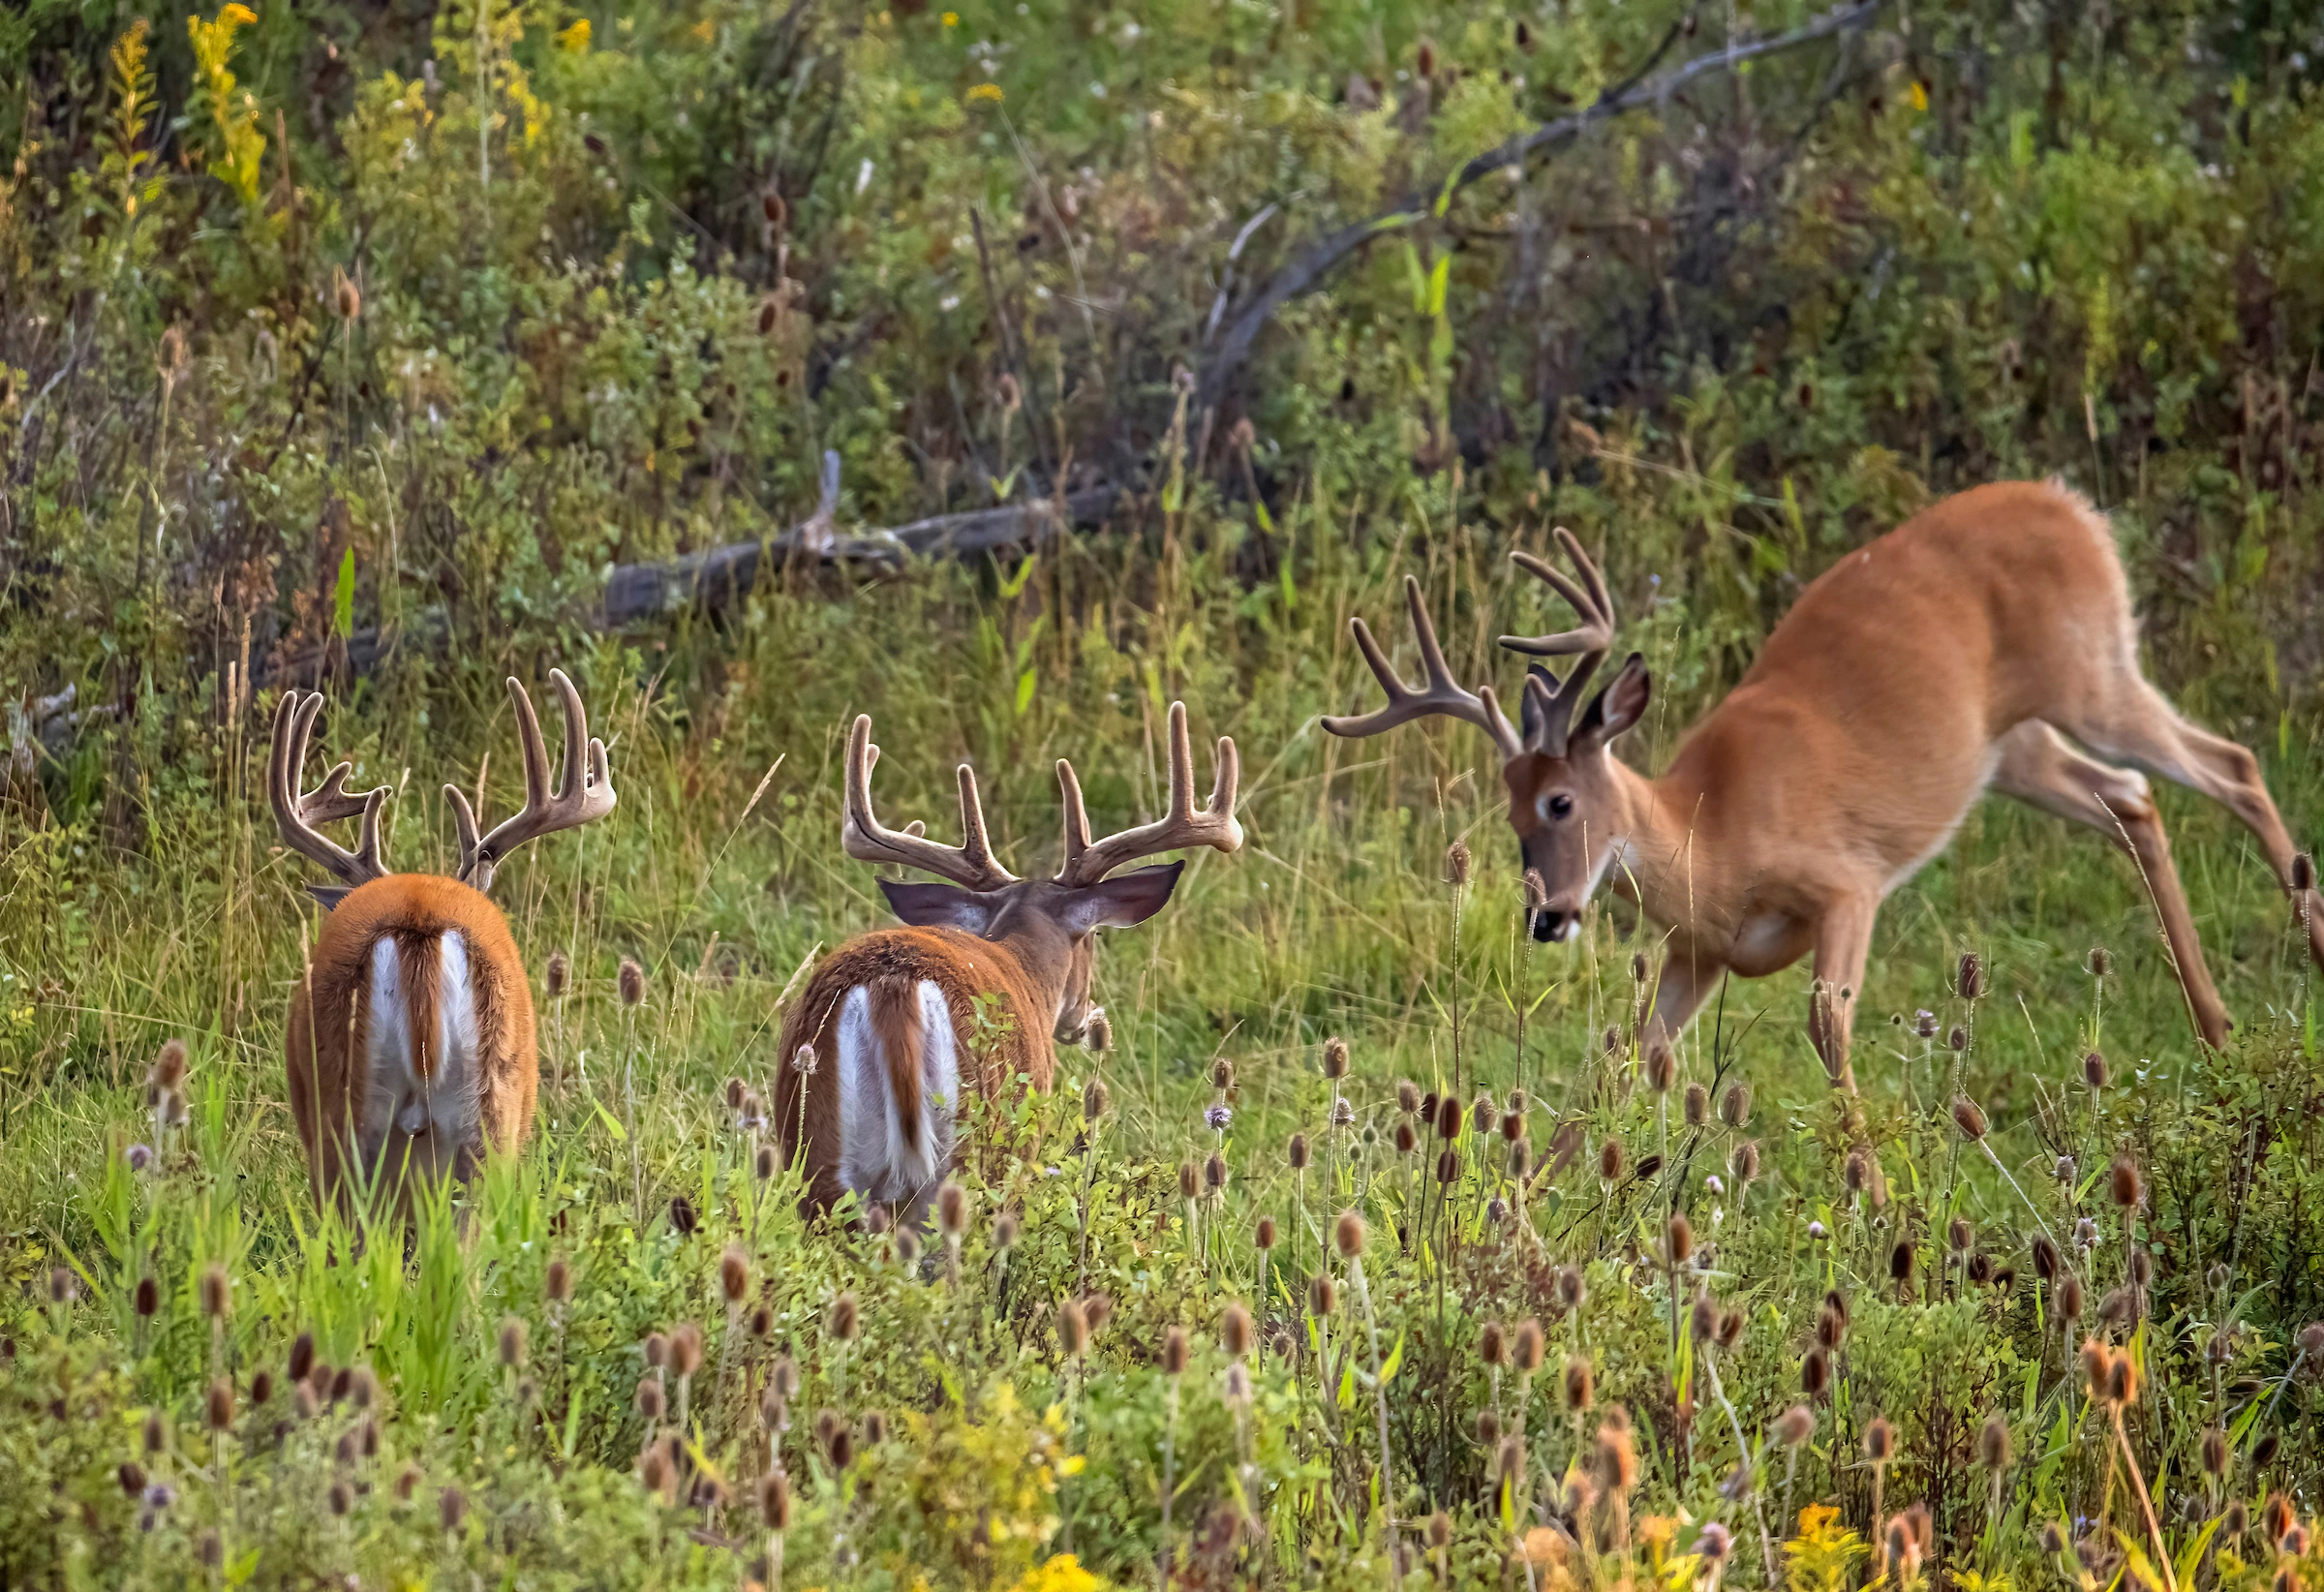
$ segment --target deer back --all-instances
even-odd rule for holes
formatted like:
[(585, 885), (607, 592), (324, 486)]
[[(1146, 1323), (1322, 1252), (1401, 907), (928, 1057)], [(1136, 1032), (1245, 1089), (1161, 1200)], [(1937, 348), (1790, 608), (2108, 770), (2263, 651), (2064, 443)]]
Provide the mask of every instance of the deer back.
[(390, 874), (353, 888), (327, 918), (292, 996), (286, 1035), (289, 1094), (319, 1199), (343, 1193), (351, 1156), (359, 1153), (391, 1177), (406, 1164), (416, 1170), (466, 1171), (488, 1148), (510, 1152), (521, 1146), (534, 1117), (538, 1077), (535, 1014), (522, 962), (502, 912), (480, 892), (451, 879), (427, 874)]
[(954, 1093), (1007, 1100), (1023, 1078), (1038, 1090), (1049, 1090), (1055, 1075), (1055, 984), (1027, 968), (1011, 947), (950, 929), (899, 928), (867, 934), (843, 944), (819, 966), (782, 1025), (775, 1117), (786, 1160), (804, 1159), (810, 1207), (826, 1209), (848, 1189), (884, 1201), (925, 1200), (949, 1167), (957, 1101), (933, 1098), (950, 1079)]

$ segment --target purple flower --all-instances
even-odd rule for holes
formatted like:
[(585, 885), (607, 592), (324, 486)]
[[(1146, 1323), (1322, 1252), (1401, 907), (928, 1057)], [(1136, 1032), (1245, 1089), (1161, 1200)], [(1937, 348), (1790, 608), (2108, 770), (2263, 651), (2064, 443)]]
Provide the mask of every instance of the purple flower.
[(1825, 1226), (1819, 1220), (1811, 1220), (1808, 1229), (1809, 1235), (1813, 1240), (1820, 1240), (1827, 1236)]
[(125, 1152), (125, 1161), (132, 1172), (141, 1174), (150, 1167), (154, 1159), (154, 1151), (144, 1144), (132, 1144)]
[(1334, 1126), (1345, 1126), (1352, 1125), (1355, 1119), (1355, 1113), (1349, 1101), (1344, 1096), (1335, 1098), (1331, 1114), (1331, 1120)]
[(1212, 1132), (1224, 1134), (1231, 1122), (1233, 1114), (1230, 1107), (1222, 1103), (1209, 1105), (1205, 1111), (1204, 1118), (1207, 1125)]

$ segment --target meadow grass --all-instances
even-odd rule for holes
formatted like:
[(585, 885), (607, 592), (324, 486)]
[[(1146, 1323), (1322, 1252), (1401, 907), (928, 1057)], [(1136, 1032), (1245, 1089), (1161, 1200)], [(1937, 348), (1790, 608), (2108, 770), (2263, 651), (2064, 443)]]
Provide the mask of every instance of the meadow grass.
[[(1344, 616), (1388, 617), (1405, 566), (1426, 572), (1455, 659), (1483, 668), (1503, 617), (1536, 601), (1460, 531), (1314, 557), (1307, 589), (1247, 590), (1209, 552), (1075, 545), (1008, 577), (933, 568), (856, 587), (771, 590), (726, 632), (581, 648), (566, 658), (612, 748), (618, 812), (509, 863), (501, 891), (540, 1001), (541, 1111), (526, 1153), (424, 1205), (410, 1235), (316, 1211), (283, 1098), (281, 1015), (316, 920), (257, 800), (268, 703), (151, 699), (152, 714), (207, 724), (208, 767), (111, 766), (112, 802), (7, 819), (10, 1066), (0, 1090), (0, 1223), (9, 1273), (0, 1459), (32, 1483), (0, 1490), (0, 1566), (25, 1582), (525, 1575), (546, 1584), (1015, 1585), (1434, 1582), (1588, 1587), (1635, 1577), (1848, 1586), (1877, 1576), (2238, 1581), (2275, 1567), (2261, 1499), (2316, 1480), (2298, 1329), (2320, 1304), (2308, 1216), (2309, 972), (2279, 890), (2222, 811), (2166, 790), (2163, 811), (2239, 1040), (2223, 1057), (2199, 1054), (2137, 873), (2097, 837), (1995, 801), (1881, 914), (1854, 1053), (1889, 1199), (1850, 1198), (1846, 1152), (1858, 1134), (1805, 1042), (1805, 970), (1723, 988), (1686, 1038), (1668, 1096), (1644, 1087), (1630, 1051), (1654, 934), (1603, 902), (1576, 944), (1536, 948), (1518, 933), (1516, 871), (1483, 737), (1439, 726), (1340, 744), (1314, 719), (1369, 699)], [(1003, 856), (1023, 873), (1055, 855), (1055, 756), (1075, 759), (1100, 828), (1158, 805), (1161, 710), (1175, 696), (1243, 749), (1245, 851), (1194, 857), (1173, 906), (1098, 953), (1113, 1050), (1066, 1056), (1055, 1096), (990, 1107), (963, 1166), (959, 1243), (804, 1225), (791, 1171), (756, 1176), (782, 1003), (818, 952), (884, 921), (870, 872), (838, 852), (838, 757), (848, 715), (873, 713), (885, 812), (951, 831), (950, 764), (973, 758)], [(514, 748), (495, 682), (416, 658), (336, 695), (320, 751), (397, 787), (390, 853), (406, 869), (448, 863), (443, 780), (513, 803)], [(2314, 832), (2318, 740), (2290, 722), (2263, 759), (2295, 835)], [(2088, 1400), (2085, 1332), (2134, 1356), (2141, 1390), (2120, 1410)], [(1718, 681), (1698, 675), (1625, 750), (1655, 765)], [(182, 1124), (152, 1106), (148, 1070), (169, 1037), (191, 1047)], [(1431, 1125), (1398, 1107), (1400, 1080), (1454, 1104), (1451, 1182)], [(1086, 1352), (1070, 1352), (1058, 1306), (1103, 1295)], [(1847, 1313), (1822, 1373), (1808, 1367), (1829, 1291)], [(1985, 1154), (1954, 1123), (1957, 1095), (1983, 1113)], [(1981, 999), (1955, 993), (1964, 951), (1988, 970)], [(1777, 1423), (1804, 1401), (1814, 1434), (1789, 1448)], [(2060, 1279), (2036, 1280), (2035, 1235), (2060, 1246)], [(2118, 1155), (2140, 1182), (2130, 1207), (2109, 1199)], [(1363, 1216), (1361, 1254), (1333, 1240), (1342, 1209)], [(2077, 1323), (2058, 1321), (2065, 1274), (2085, 1292)], [(1468, 883), (1447, 882), (1452, 842), (1474, 848)]]

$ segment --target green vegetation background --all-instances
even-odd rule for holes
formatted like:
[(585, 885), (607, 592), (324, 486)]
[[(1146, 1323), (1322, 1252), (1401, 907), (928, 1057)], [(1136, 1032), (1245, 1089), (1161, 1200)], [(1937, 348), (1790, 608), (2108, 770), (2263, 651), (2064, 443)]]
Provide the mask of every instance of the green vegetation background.
[[(1498, 1093), (1526, 1087), (1545, 1144), (1558, 1117), (1637, 1148), (1658, 1132), (1653, 1105), (1615, 1085), (1600, 1037), (1631, 1003), (1630, 954), (1646, 942), (1612, 908), (1578, 947), (1528, 952), (1516, 935), (1513, 853), (1477, 738), (1442, 726), (1347, 745), (1314, 722), (1373, 689), (1345, 631), (1352, 613), (1394, 628), (1397, 583), (1422, 574), (1457, 664), (1544, 611), (1503, 554), (1569, 524), (1604, 559), (1657, 709), (1627, 753), (1647, 767), (1739, 673), (1804, 580), (1937, 495), (1992, 478), (2061, 473), (2112, 513), (2145, 621), (2150, 669), (2194, 717), (2253, 746), (2297, 837), (2318, 821), (2318, 361), (2324, 314), (2324, 17), (2288, 5), (1911, 6), (1586, 132), (1520, 175), (1445, 189), (1447, 173), (1527, 128), (1810, 11), (1792, 4), (229, 5), (195, 18), (108, 0), (41, 0), (0, 15), (0, 689), (10, 699), (6, 802), (0, 802), (0, 1319), (20, 1379), (66, 1375), (109, 1413), (70, 1437), (25, 1416), (8, 1456), (50, 1481), (1, 1508), (0, 1566), (39, 1579), (157, 1577), (222, 1533), (231, 1565), (421, 1564), (451, 1549), (390, 1506), (383, 1467), (356, 1528), (258, 1464), (142, 1532), (111, 1478), (138, 1409), (195, 1430), (202, 1389), (316, 1325), (327, 1359), (379, 1364), (408, 1418), (390, 1444), (461, 1479), (474, 1564), (526, 1554), (590, 1580), (622, 1556), (730, 1582), (739, 1566), (635, 1501), (637, 1340), (688, 1311), (714, 1321), (716, 1238), (755, 1209), (719, 1085), (769, 1079), (779, 996), (816, 949), (882, 920), (867, 873), (838, 857), (836, 755), (846, 718), (875, 716), (884, 806), (949, 825), (947, 769), (975, 762), (1006, 854), (1028, 868), (1055, 852), (1059, 754), (1080, 767), (1100, 824), (1148, 813), (1159, 798), (1156, 737), (1169, 701), (1243, 747), (1249, 848), (1197, 860), (1171, 913), (1101, 952), (1100, 992), (1116, 1018), (1102, 1231), (1090, 1241), (1119, 1310), (1060, 1509), (1105, 1575), (1136, 1580), (1165, 1540), (1208, 1575), (1378, 1579), (1361, 1407), (1326, 1442), (1294, 1373), (1268, 1382), (1270, 1415), (1240, 1434), (1212, 1399), (1172, 1539), (1155, 1515), (1158, 1340), (1253, 1293), (1252, 1212), (1294, 1223), (1284, 1141), (1328, 1117), (1327, 1035), (1355, 1043), (1336, 1187), (1300, 1185), (1301, 1271), (1318, 1263), (1319, 1213), (1361, 1192), (1383, 1221), (1404, 1199), (1384, 1146), (1408, 1076), (1425, 1089), (1462, 1066)], [(2290, 1332), (2324, 1305), (2304, 1213), (2308, 979), (2275, 885), (2224, 813), (2163, 796), (2214, 967), (2249, 1038), (2229, 1058), (2195, 1054), (2136, 875), (2095, 838), (1986, 806), (1881, 918), (1858, 1065), (1911, 1213), (1899, 1229), (1939, 1245), (1963, 1200), (2023, 1227), (2007, 1186), (1945, 1171), (1947, 1059), (1886, 1014), (1961, 1015), (1948, 992), (1960, 951), (1988, 959), (1994, 989), (1962, 1077), (2019, 1179), (2128, 1148), (2152, 1170), (2156, 1319), (2197, 1393), (2142, 1431), (2157, 1483), (2196, 1473), (2201, 1345), (2231, 1326), (2206, 1267), (2232, 1258), (2237, 1353), (2281, 1377)], [(513, 748), (500, 680), (558, 663), (580, 680), (616, 766), (618, 818), (504, 872), (520, 944), (573, 958), (573, 993), (545, 1010), (539, 1146), (463, 1243), (328, 1268), (281, 1099), (280, 1014), (312, 921), (255, 792), (277, 669), (322, 658), (330, 747), (395, 786), (392, 846), (402, 866), (442, 866), (445, 780), (514, 800)], [(911, 1458), (877, 1451), (918, 1487), (962, 1485), (1053, 1441), (1031, 1408), (1070, 1384), (1045, 1313), (1082, 1283), (1072, 1179), (981, 1168), (992, 1207), (1024, 1213), (1027, 1244), (986, 1295), (940, 1307), (864, 1252), (803, 1235), (785, 1218), (751, 1240), (816, 1401), (931, 1412)], [(1967, 1448), (1997, 1380), (2034, 1364), (2020, 1447), (2072, 1402), (2062, 1349), (2024, 1310), (1916, 1298), (1800, 1486), (1877, 1526), (1852, 1447), (1868, 1411), (1933, 1393), (1906, 1435), (1947, 1563), (2031, 1577), (2044, 1513), (2125, 1507), (2102, 1442), (2013, 1493), (2014, 1535), (1987, 1525)], [(1822, 1287), (1810, 1219), (1846, 1225), (1800, 975), (1735, 987), (1690, 1040), (1686, 1077), (1753, 1082), (1770, 1170), (1753, 1219), (1765, 1363), (1728, 1373), (1755, 1431), (1795, 1394), (1795, 1360)], [(1105, 531), (1024, 560), (825, 572), (793, 565), (722, 618), (678, 612), (615, 634), (593, 619), (617, 566), (768, 536), (808, 517), (826, 449), (841, 460), (841, 530), (1104, 485), (1119, 495)], [(1473, 1345), (1425, 1326), (1443, 1254), (1410, 1256), (1407, 1308), (1446, 1410), (1399, 1436), (1406, 1517), (1458, 1509), (1480, 1576), (1504, 1572), (1486, 1454), (1447, 1435), (1478, 1398)], [(850, 1571), (836, 1502), (805, 1554), (848, 1573), (987, 1583), (1032, 1561), (993, 1546), (994, 1501), (932, 1503)], [(1248, 364), (1212, 383), (1220, 328), (1311, 242), (1406, 197), (1452, 194), (1383, 232), (1262, 331)], [(502, 1315), (533, 1311), (551, 1249), (583, 1255), (584, 1303), (518, 1414), (489, 1347)], [(1603, 1267), (1598, 1296), (1700, 1194), (1666, 1181), (1597, 1205), (1546, 1260)], [(122, 1171), (121, 1148), (154, 1133), (141, 1087), (153, 1050), (182, 1033), (195, 1047), (194, 1119), (164, 1185)], [(1737, 1455), (1653, 1444), (1658, 1508), (1699, 1520)], [(1633, 1353), (1602, 1380), (1669, 1404), (1651, 1299), (1592, 1330)], [(1482, 1261), (1452, 1280), (1474, 1319), (1544, 1308), (1546, 1271)], [(876, 1393), (815, 1346), (835, 1289), (866, 1290)], [(1188, 1230), (1175, 1164), (1218, 1149), (1234, 1163), (1232, 1212)], [(741, 1491), (741, 1372), (710, 1447)], [(1456, 948), (1443, 851), (1479, 850)], [(196, 1281), (233, 1271), (229, 1332), (200, 1320)], [(1201, 1116), (1214, 1059), (1236, 1069), (1224, 1139)], [(45, 1291), (52, 1265), (82, 1278), (61, 1347)], [(1201, 1534), (1221, 1499), (1270, 1522), (1258, 1536)], [(623, 956), (649, 969), (649, 998), (627, 1013), (612, 995)], [(689, 1240), (661, 1213), (671, 1193), (722, 1216)], [(170, 1294), (163, 1331), (128, 1302), (150, 1269)], [(2085, 1098), (2077, 1057), (2113, 1056), (2117, 1092)], [(1296, 1276), (1259, 1307), (1304, 1333)], [(2278, 1483), (2313, 1482), (2324, 1454), (2298, 1441)], [(2083, 968), (2094, 943), (2119, 965), (2101, 995)]]

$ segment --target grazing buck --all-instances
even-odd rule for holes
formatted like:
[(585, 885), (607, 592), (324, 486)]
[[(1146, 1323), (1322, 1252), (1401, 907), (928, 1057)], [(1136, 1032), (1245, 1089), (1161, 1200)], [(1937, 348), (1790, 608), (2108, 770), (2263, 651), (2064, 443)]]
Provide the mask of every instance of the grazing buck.
[[(318, 1200), (350, 1198), (351, 1154), (358, 1188), (416, 1174), (469, 1176), (486, 1149), (516, 1149), (532, 1123), (537, 1082), (535, 1017), (523, 964), (503, 914), (487, 897), (498, 863), (533, 838), (603, 818), (616, 805), (604, 744), (591, 737), (578, 694), (563, 671), (550, 671), (566, 720), (563, 775), (553, 790), (539, 724), (528, 695), (513, 677), (507, 683), (518, 723), (527, 795), (524, 809), (479, 839), (474, 814), (459, 789), (445, 785), (461, 842), (455, 876), (390, 873), (381, 847), (380, 821), (388, 787), (353, 795), (343, 788), (352, 765), (342, 761), (313, 792), (300, 793), (301, 770), (322, 696), (290, 691), (275, 715), (269, 768), (270, 800), (286, 846), (329, 870), (341, 883), (308, 888), (329, 912), (290, 1006), (287, 1035), (289, 1092)], [(361, 815), (357, 850), (343, 850), (315, 826)]]
[(1232, 854), (1243, 843), (1236, 809), (1239, 760), (1232, 739), (1218, 740), (1209, 802), (1197, 810), (1185, 708), (1170, 709), (1168, 811), (1157, 821), (1093, 841), (1077, 778), (1067, 760), (1055, 763), (1063, 806), (1064, 857), (1053, 879), (1019, 880), (993, 857), (971, 767), (957, 770), (963, 843), (954, 848), (925, 839), (917, 822), (904, 831), (885, 829), (873, 814), (869, 781), (878, 755), (868, 716), (855, 719), (845, 755), (842, 848), (855, 860), (908, 866), (951, 882), (877, 881), (903, 927), (869, 933), (844, 944), (820, 965), (782, 1026), (776, 1108), (786, 1158), (804, 1157), (810, 1208), (826, 1210), (846, 1192), (918, 1218), (953, 1162), (957, 1107), (963, 1090), (1002, 1099), (1024, 1079), (1045, 1092), (1054, 1082), (1056, 1045), (1083, 1043), (1099, 1012), (1089, 1001), (1094, 930), (1142, 924), (1170, 901), (1184, 861), (1110, 874), (1133, 860), (1202, 845)]
[(1604, 879), (1667, 933), (1667, 952), (1643, 1044), (1669, 1043), (1724, 973), (1762, 977), (1814, 954), (1809, 1033), (1835, 1086), (1853, 1090), (1850, 1031), (1879, 904), (1945, 846), (1976, 798), (1989, 787), (2104, 833), (2136, 859), (2158, 914), (2199, 1036), (2217, 1048), (2231, 1026), (2208, 971), (2146, 776), (2166, 779), (2217, 799), (2249, 829), (2306, 922), (2311, 957), (2324, 966), (2324, 910), (2248, 750), (2187, 722), (2141, 674), (2128, 588), (2106, 519), (2063, 484), (2003, 483), (1957, 494), (1844, 559), (1807, 587), (1736, 688), (1687, 736), (1667, 772), (1651, 781), (1611, 756), (1610, 747), (1646, 711), (1651, 680), (1636, 653), (1576, 715), (1575, 703), (1613, 643), (1614, 617), (1605, 581), (1569, 532), (1556, 531), (1579, 581), (1522, 551), (1512, 556), (1575, 608), (1580, 626), (1556, 635), (1500, 637), (1518, 654), (1577, 658), (1566, 680), (1531, 664), (1514, 729), (1485, 686), (1471, 693), (1453, 681), (1413, 579), (1405, 584), (1426, 681), (1416, 689), (1399, 678), (1360, 618), (1353, 633), (1389, 699), (1369, 716), (1323, 720), (1338, 736), (1368, 736), (1429, 714), (1482, 726), (1497, 743), (1524, 868), (1540, 878), (1530, 925), (1537, 941), (1573, 938), (1583, 907)]

